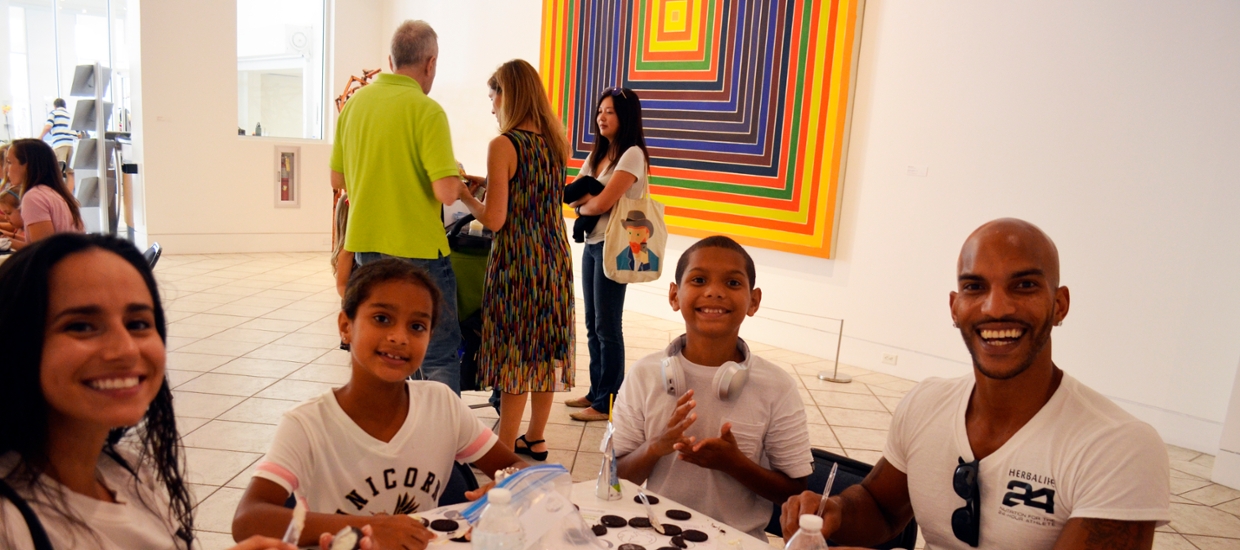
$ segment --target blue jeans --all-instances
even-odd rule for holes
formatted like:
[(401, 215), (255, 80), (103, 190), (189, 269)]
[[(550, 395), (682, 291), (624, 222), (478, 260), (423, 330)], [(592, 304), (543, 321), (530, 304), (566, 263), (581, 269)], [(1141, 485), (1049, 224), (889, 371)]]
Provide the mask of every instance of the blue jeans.
[(625, 350), (622, 329), (622, 318), (626, 285), (612, 281), (605, 276), (603, 268), (603, 243), (586, 245), (582, 260), (582, 277), (585, 306), (585, 321), (587, 332), (590, 361), (589, 366), (591, 381), (590, 389), (586, 397), (595, 411), (608, 412), (610, 399), (618, 392), (623, 381), (625, 368)]
[[(433, 328), (432, 336), (423, 362), (419, 370), (414, 373), (413, 378), (438, 381), (446, 384), (459, 395), (460, 391), (460, 364), (459, 351), (462, 339), (457, 314), (457, 288), (455, 276), (449, 258), (441, 255), (438, 259), (421, 259), (399, 258), (425, 270), (438, 287), (443, 297), (442, 306)], [(356, 264), (362, 265), (393, 256), (371, 252), (355, 253)]]

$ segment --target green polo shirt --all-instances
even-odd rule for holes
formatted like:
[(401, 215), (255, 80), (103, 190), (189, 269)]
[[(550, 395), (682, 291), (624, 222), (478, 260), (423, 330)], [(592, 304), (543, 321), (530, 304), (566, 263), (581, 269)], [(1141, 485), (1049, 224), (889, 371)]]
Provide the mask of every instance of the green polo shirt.
[(330, 169), (344, 174), (350, 204), (344, 249), (354, 252), (376, 252), (405, 258), (434, 259), (450, 253), (442, 220), (442, 205), (434, 195), (432, 182), (458, 173), (446, 115), (441, 106), (425, 94), (417, 82), (403, 75), (382, 73), (375, 81), (359, 90), (348, 100), (338, 119)]

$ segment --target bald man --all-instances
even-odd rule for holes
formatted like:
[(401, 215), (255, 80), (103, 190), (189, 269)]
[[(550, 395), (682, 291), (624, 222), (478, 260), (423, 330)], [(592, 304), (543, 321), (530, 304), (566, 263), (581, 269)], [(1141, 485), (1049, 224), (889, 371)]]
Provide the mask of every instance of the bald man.
[[(907, 394), (895, 412), (882, 458), (862, 483), (828, 499), (823, 534), (839, 543), (863, 546), (880, 544), (898, 535), (914, 516), (922, 528), (927, 549), (978, 547), (1000, 549), (1151, 549), (1156, 525), (1169, 522), (1169, 462), (1164, 444), (1153, 429), (1065, 373), (1052, 360), (1051, 332), (1069, 313), (1069, 290), (1060, 284), (1058, 251), (1050, 238), (1037, 227), (1022, 220), (1002, 219), (987, 223), (973, 232), (964, 244), (958, 262), (958, 288), (949, 297), (952, 321), (959, 328), (973, 361), (973, 374), (955, 379), (928, 378)], [(796, 532), (799, 513), (815, 513), (821, 495), (805, 492), (783, 505), (783, 531), (786, 537)]]

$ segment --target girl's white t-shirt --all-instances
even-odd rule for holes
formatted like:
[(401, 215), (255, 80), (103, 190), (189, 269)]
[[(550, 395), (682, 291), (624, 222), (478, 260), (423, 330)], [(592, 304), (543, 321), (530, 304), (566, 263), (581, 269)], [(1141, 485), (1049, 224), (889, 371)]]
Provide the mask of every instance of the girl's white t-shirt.
[[(622, 154), (613, 167), (608, 167), (602, 175), (593, 174), (588, 158), (582, 167), (579, 176), (589, 176), (593, 177), (606, 186), (616, 171), (624, 171), (635, 176), (636, 180), (628, 190), (624, 196), (630, 199), (640, 199), (648, 183), (648, 169), (645, 156), (640, 147), (631, 146)], [(586, 239), (586, 244), (595, 244), (603, 242), (611, 213), (609, 211), (601, 215), (598, 222)]]
[[(53, 546), (59, 548), (114, 550), (183, 548), (171, 518), (169, 500), (165, 490), (157, 484), (155, 472), (145, 467), (139, 469), (137, 478), (122, 466), (106, 455), (101, 454), (97, 470), (104, 483), (115, 495), (117, 503), (105, 502), (73, 492), (44, 475), (41, 480), (51, 492), (34, 491), (21, 487), (14, 487), (36, 513)], [(33, 550), (34, 546), (25, 520), (16, 506), (5, 498), (0, 506), (0, 521), (3, 528), (0, 538), (0, 549)], [(9, 473), (19, 460), (15, 452), (0, 457), (0, 472)], [(89, 530), (73, 523), (60, 509), (60, 497), (73, 517), (89, 526)], [(138, 463), (126, 453), (122, 457), (131, 465)]]
[(296, 490), (307, 499), (309, 512), (353, 515), (408, 514), (435, 508), (451, 473), (454, 461), (473, 463), (487, 453), (496, 442), (497, 436), (477, 419), (463, 402), (446, 384), (428, 381), (408, 381), (410, 408), (404, 423), (389, 442), (374, 439), (354, 422), (340, 406), (333, 392), (329, 391), (286, 412), (280, 422), (270, 450), (260, 461), (253, 476), (274, 482), (290, 492)]

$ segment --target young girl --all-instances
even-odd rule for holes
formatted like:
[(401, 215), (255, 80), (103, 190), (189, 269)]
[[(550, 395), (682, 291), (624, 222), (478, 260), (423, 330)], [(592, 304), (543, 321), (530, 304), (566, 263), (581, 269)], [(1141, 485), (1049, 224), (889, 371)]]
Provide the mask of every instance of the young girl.
[(586, 408), (571, 415), (575, 420), (586, 421), (606, 420), (610, 398), (618, 392), (624, 377), (625, 365), (622, 316), (626, 285), (607, 279), (603, 269), (603, 242), (612, 209), (622, 194), (636, 200), (647, 187), (648, 159), (642, 126), (640, 99), (632, 90), (625, 88), (609, 88), (601, 94), (592, 128), (596, 137), (593, 150), (580, 171), (580, 176), (592, 176), (606, 186), (598, 196), (588, 195), (573, 204), (578, 215), (600, 216), (597, 224), (587, 237), (582, 262), (582, 273), (591, 380), (590, 392), (584, 397), (567, 401), (566, 406)]
[[(165, 319), (155, 281), (140, 252), (130, 243), (109, 237), (68, 234), (50, 237), (19, 252), (0, 267), (0, 348), (6, 351), (0, 376), (0, 458), (0, 548), (35, 549), (39, 526), (55, 548), (128, 549), (190, 549), (193, 540), (192, 505), (182, 469), (183, 456), (174, 419), (171, 393), (165, 378)], [(293, 548), (272, 538), (253, 538), (236, 549)], [(18, 502), (28, 505), (33, 517), (24, 517)]]
[[(293, 512), (283, 505), (293, 490), (309, 501), (305, 533), (336, 532), (346, 526), (371, 525), (379, 548), (423, 548), (434, 535), (407, 514), (434, 508), (451, 472), (454, 460), (470, 463), (491, 475), (499, 469), (525, 467), (510, 449), (495, 445), (496, 436), (474, 417), (466, 405), (444, 384), (428, 381), (411, 381), (407, 378), (418, 369), (425, 354), (442, 296), (426, 272), (401, 259), (384, 259), (359, 267), (350, 279), (339, 318), (340, 337), (351, 346), (352, 376), (347, 384), (291, 409), (282, 419), (269, 452), (260, 462), (234, 516), (233, 533), (237, 539), (257, 533), (276, 537), (283, 532)], [(477, 499), (486, 489), (481, 489), (466, 496)], [(302, 545), (318, 540), (303, 536)]]
[(19, 250), (25, 246), (24, 233), (20, 228), (24, 225), (20, 212), (20, 198), (16, 189), (11, 187), (0, 190), (0, 213), (11, 224), (12, 230), (0, 227), (0, 235), (10, 239), (11, 247), (14, 251)]
[[(7, 175), (7, 153), (10, 143), (4, 143), (0, 145), (0, 193), (11, 188), (12, 188)], [(0, 212), (0, 234), (4, 234), (9, 237), (21, 224), (14, 224), (7, 214)]]
[(82, 233), (84, 229), (77, 202), (68, 189), (62, 176), (59, 164), (52, 148), (43, 141), (34, 139), (21, 139), (13, 141), (8, 151), (6, 170), (11, 183), (19, 190), (22, 201), (22, 215), (27, 242), (35, 242), (57, 233), (70, 232)]

